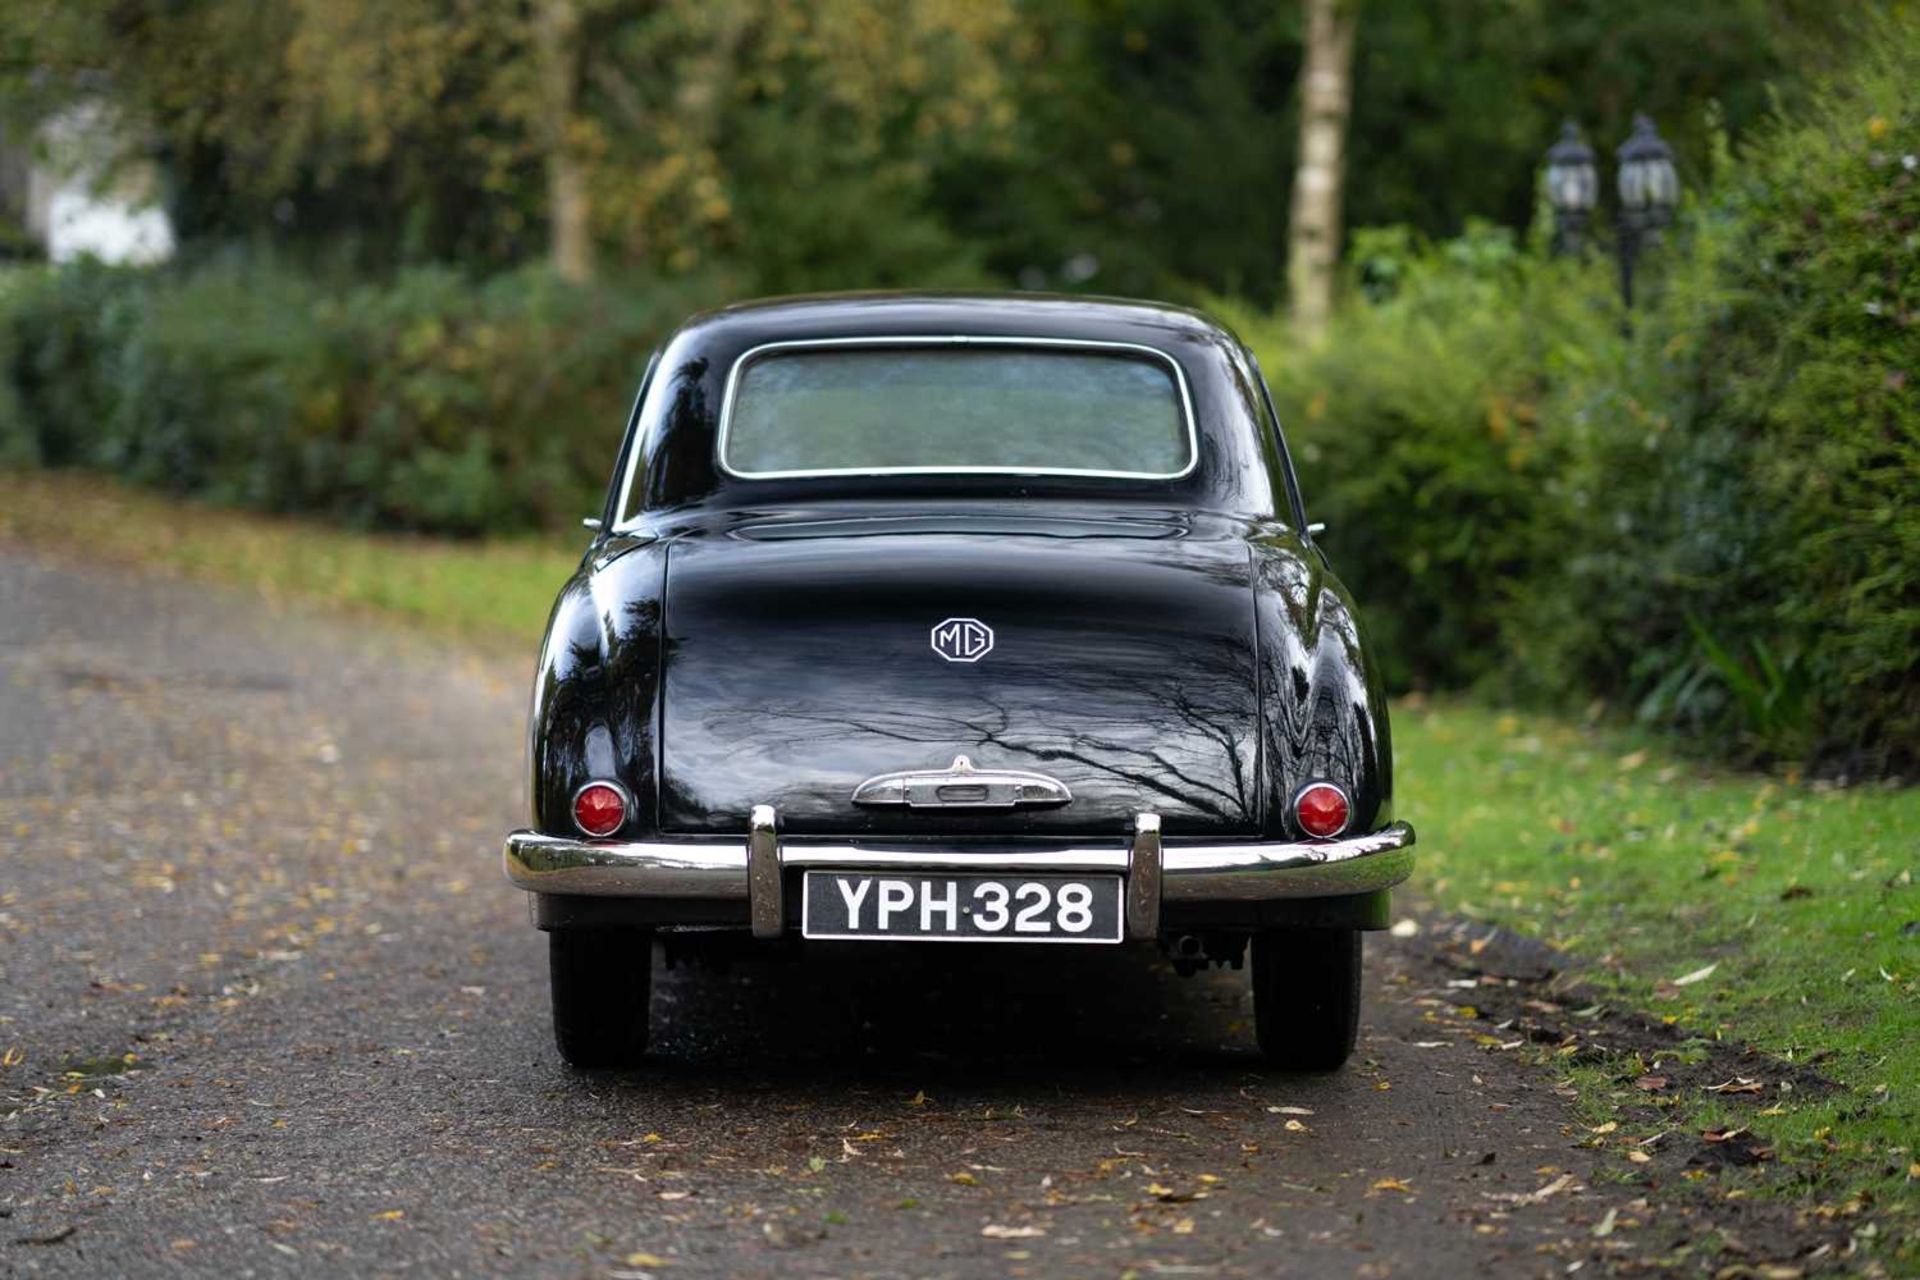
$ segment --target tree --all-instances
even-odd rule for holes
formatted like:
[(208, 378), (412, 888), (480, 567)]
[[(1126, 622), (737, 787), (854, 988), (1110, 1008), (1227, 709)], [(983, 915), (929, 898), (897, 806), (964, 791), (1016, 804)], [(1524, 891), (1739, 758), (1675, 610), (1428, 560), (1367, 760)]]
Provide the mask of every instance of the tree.
[(1288, 270), (1293, 319), (1303, 335), (1314, 338), (1324, 330), (1332, 308), (1339, 243), (1347, 125), (1351, 107), (1353, 54), (1359, 0), (1306, 0), (1305, 66), (1302, 73), (1300, 142), (1291, 205)]
[(559, 277), (574, 283), (586, 283), (593, 275), (593, 247), (587, 173), (573, 136), (580, 78), (580, 16), (574, 0), (537, 0), (533, 23), (539, 70), (539, 141), (546, 171), (552, 264)]

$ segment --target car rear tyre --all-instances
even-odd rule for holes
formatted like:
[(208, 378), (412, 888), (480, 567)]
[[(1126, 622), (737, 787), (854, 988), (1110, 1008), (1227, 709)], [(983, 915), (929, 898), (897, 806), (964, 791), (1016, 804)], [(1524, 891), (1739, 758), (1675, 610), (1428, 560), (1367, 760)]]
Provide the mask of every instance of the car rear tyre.
[(648, 1047), (653, 935), (649, 931), (630, 929), (555, 929), (549, 933), (552, 1008), (556, 1042), (562, 1057), (573, 1067), (592, 1069), (633, 1065), (643, 1058)]
[(1362, 954), (1360, 933), (1355, 930), (1327, 929), (1270, 930), (1256, 935), (1252, 944), (1252, 978), (1257, 1038), (1264, 1057), (1274, 1065), (1290, 1070), (1328, 1072), (1339, 1069), (1349, 1058), (1356, 1041), (1361, 992)]

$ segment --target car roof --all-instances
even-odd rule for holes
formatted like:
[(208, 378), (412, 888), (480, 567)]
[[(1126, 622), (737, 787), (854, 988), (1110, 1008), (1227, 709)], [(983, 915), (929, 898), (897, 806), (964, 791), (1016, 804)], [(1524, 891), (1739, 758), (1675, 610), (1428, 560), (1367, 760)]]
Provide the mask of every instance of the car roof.
[(681, 332), (700, 330), (710, 336), (737, 330), (750, 334), (755, 343), (825, 337), (958, 334), (1070, 338), (1135, 342), (1155, 347), (1190, 340), (1215, 341), (1224, 333), (1219, 325), (1195, 310), (1159, 302), (1085, 295), (1003, 292), (868, 291), (794, 295), (741, 302), (690, 317)]
[[(691, 316), (663, 345), (634, 410), (608, 517), (617, 526), (638, 511), (658, 511), (685, 505), (772, 505), (815, 502), (830, 490), (839, 498), (942, 499), (965, 495), (1087, 498), (1267, 515), (1283, 504), (1303, 522), (1283, 444), (1266, 432), (1270, 414), (1249, 354), (1235, 337), (1198, 311), (1162, 303), (1091, 296), (1004, 292), (861, 292), (800, 295), (744, 302)], [(1041, 472), (1016, 477), (960, 474), (745, 477), (725, 475), (718, 461), (720, 430), (731, 377), (744, 358), (771, 345), (897, 338), (917, 340), (985, 340), (1146, 347), (1178, 366), (1190, 399), (1197, 463), (1176, 479), (1081, 477)]]

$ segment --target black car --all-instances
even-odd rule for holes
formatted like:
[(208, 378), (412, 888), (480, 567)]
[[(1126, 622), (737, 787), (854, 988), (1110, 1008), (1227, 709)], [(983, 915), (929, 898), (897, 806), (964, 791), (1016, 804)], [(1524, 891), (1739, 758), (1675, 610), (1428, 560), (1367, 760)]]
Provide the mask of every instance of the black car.
[(656, 353), (643, 379), (593, 543), (554, 607), (540, 658), (530, 723), (532, 826), (507, 838), (505, 868), (550, 936), (553, 1013), (561, 1053), (576, 1066), (619, 1065), (645, 1052), (652, 945), (807, 949), (815, 940), (1026, 943), (1040, 965), (1050, 945), (1156, 943), (1184, 970), (1251, 959), (1258, 1039), (1269, 1060), (1295, 1068), (1334, 1069), (1356, 1039), (1363, 931), (1386, 925), (1390, 889), (1411, 872), (1413, 830), (1392, 817), (1388, 712), (1349, 597), (1316, 544), (1264, 381), (1243, 344), (1199, 313), (1157, 304), (1031, 295), (859, 294), (760, 301), (692, 318)]

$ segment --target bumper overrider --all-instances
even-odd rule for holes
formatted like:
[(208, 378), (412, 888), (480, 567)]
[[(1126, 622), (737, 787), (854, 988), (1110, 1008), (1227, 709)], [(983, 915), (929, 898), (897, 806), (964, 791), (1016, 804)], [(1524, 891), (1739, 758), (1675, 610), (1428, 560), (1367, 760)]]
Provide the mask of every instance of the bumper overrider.
[(747, 838), (706, 838), (636, 841), (577, 839), (521, 830), (507, 837), (504, 856), (506, 876), (516, 887), (537, 894), (573, 897), (746, 902), (754, 936), (778, 938), (787, 919), (784, 871), (793, 870), (896, 872), (1119, 873), (1125, 877), (1126, 933), (1131, 938), (1153, 938), (1159, 931), (1162, 905), (1241, 904), (1373, 894), (1404, 881), (1413, 869), (1415, 831), (1403, 821), (1366, 834), (1299, 842), (1163, 843), (1157, 814), (1137, 814), (1131, 841), (1040, 849), (945, 845), (880, 840), (852, 843), (780, 838), (772, 807), (757, 806)]

